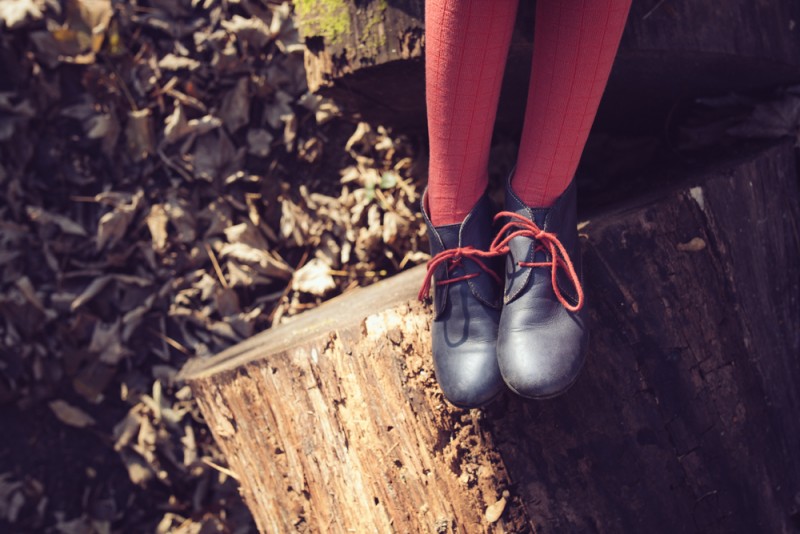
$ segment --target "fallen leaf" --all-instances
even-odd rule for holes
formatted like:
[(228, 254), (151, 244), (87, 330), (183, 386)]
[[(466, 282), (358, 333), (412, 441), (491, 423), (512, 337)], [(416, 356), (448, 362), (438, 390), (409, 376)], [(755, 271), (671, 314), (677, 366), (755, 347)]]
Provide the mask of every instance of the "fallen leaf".
[(249, 84), (247, 77), (240, 77), (232, 90), (228, 91), (223, 100), (219, 115), (229, 132), (233, 133), (237, 131), (248, 123), (250, 119), (250, 99), (248, 91)]
[(148, 109), (128, 111), (128, 119), (125, 130), (125, 134), (127, 143), (127, 147), (134, 160), (139, 161), (154, 153), (155, 149), (155, 140), (152, 123), (152, 112)]
[(248, 148), (248, 152), (259, 157), (267, 157), (271, 150), (271, 145), (274, 137), (271, 133), (264, 129), (253, 129), (248, 131), (247, 136)]
[(42, 8), (42, 3), (31, 0), (3, 0), (0, 4), (0, 22), (4, 23), (7, 29), (15, 29), (24, 25), (25, 23), (41, 19), (43, 15)]
[(97, 250), (101, 250), (107, 246), (114, 246), (125, 234), (129, 226), (136, 214), (143, 197), (143, 193), (141, 190), (131, 196), (129, 202), (118, 204), (112, 211), (105, 214), (99, 219), (96, 246)]
[(101, 322), (96, 323), (88, 350), (99, 355), (99, 360), (110, 365), (116, 365), (123, 359), (131, 355), (132, 351), (123, 345), (120, 333), (122, 320), (110, 324)]
[(200, 66), (200, 61), (186, 57), (181, 57), (174, 54), (168, 54), (159, 60), (158, 65), (161, 69), (175, 71), (182, 69), (195, 70)]
[(35, 222), (41, 224), (51, 223), (57, 225), (64, 233), (84, 237), (88, 234), (81, 225), (62, 215), (50, 213), (39, 207), (29, 205), (25, 208), (30, 219)]
[(194, 177), (211, 183), (218, 178), (222, 179), (228, 176), (226, 170), (236, 165), (237, 151), (230, 138), (223, 130), (215, 130), (200, 137), (196, 143), (192, 160)]
[(166, 248), (168, 235), (167, 234), (167, 225), (169, 218), (163, 205), (159, 204), (154, 204), (146, 217), (146, 223), (150, 232), (154, 250), (161, 252)]
[(251, 17), (247, 18), (239, 15), (235, 15), (229, 20), (223, 20), (221, 23), (224, 28), (252, 46), (256, 50), (262, 50), (272, 37), (269, 27), (262, 21), (256, 17)]
[(94, 425), (96, 421), (82, 410), (69, 404), (65, 401), (61, 400), (56, 400), (48, 403), (49, 408), (60, 421), (68, 425), (80, 428)]
[(164, 210), (170, 221), (177, 230), (177, 241), (184, 243), (193, 243), (196, 239), (196, 221), (188, 207), (185, 200), (178, 198), (172, 193), (167, 203), (163, 205)]
[(252, 247), (243, 243), (230, 243), (222, 246), (220, 252), (221, 257), (230, 257), (259, 268), (264, 275), (281, 279), (290, 279), (292, 275), (292, 269), (282, 261), (265, 250)]
[(74, 312), (83, 305), (87, 303), (98, 294), (114, 279), (113, 275), (105, 275), (98, 278), (95, 278), (84, 290), (79, 296), (74, 299), (70, 306), (70, 310)]
[(301, 268), (295, 272), (292, 281), (292, 288), (298, 291), (309, 293), (318, 296), (322, 296), (335, 288), (336, 284), (330, 272), (330, 269), (327, 264), (318, 258), (313, 258)]
[(748, 138), (779, 138), (783, 136), (794, 136), (800, 147), (800, 96), (789, 94), (779, 99), (757, 104), (752, 113), (743, 123), (728, 129), (728, 134)]
[(264, 114), (264, 119), (273, 129), (278, 129), (287, 118), (294, 115), (290, 104), (294, 99), (291, 95), (284, 91), (278, 90), (274, 95), (273, 100), (269, 105), (265, 107)]
[(206, 115), (200, 118), (188, 120), (183, 107), (176, 99), (174, 110), (165, 120), (165, 124), (163, 144), (171, 144), (176, 142), (191, 134), (199, 136), (207, 133), (221, 126), (222, 122), (220, 119), (211, 115)]

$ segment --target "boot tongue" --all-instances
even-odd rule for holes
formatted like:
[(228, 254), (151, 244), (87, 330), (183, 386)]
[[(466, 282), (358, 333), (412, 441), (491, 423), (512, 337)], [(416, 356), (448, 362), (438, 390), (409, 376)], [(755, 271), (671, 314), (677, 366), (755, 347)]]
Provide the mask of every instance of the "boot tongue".
[[(541, 230), (555, 235), (568, 253), (577, 272), (581, 273), (581, 258), (575, 230), (577, 223), (575, 212), (575, 184), (574, 179), (565, 191), (551, 206), (542, 208), (529, 207), (524, 204), (508, 185), (506, 196), (506, 209), (520, 214), (531, 219)], [(548, 254), (540, 250), (533, 253), (535, 241), (524, 237), (516, 237), (509, 244), (511, 252), (507, 258), (506, 302), (514, 300), (529, 284), (549, 293), (551, 285), (552, 273), (548, 268), (518, 268), (516, 261), (537, 262), (548, 261)], [(562, 269), (557, 269), (557, 282), (562, 294), (567, 295), (574, 300), (578, 300), (573, 285)]]
[[(478, 201), (462, 223), (435, 227), (434, 230), (445, 250), (449, 250), (464, 247), (470, 247), (477, 250), (488, 250), (494, 235), (492, 224), (492, 208), (491, 203), (487, 196), (483, 195)], [(496, 272), (498, 260), (489, 258), (479, 259), (480, 265), (474, 258), (466, 257), (460, 261), (456, 260), (450, 267), (449, 273), (447, 264), (440, 265), (436, 273), (439, 279), (452, 278), (471, 275), (466, 282), (475, 297), (491, 307), (499, 307), (500, 303), (498, 288), (494, 279), (484, 271), (480, 264)], [(432, 241), (432, 256), (439, 253), (438, 245)]]
[(541, 209), (532, 210), (533, 214), (533, 220), (540, 229), (544, 229), (545, 225), (545, 222), (549, 209), (543, 209), (539, 208)]
[[(533, 269), (529, 267), (520, 267), (517, 262), (538, 262), (545, 261), (547, 255), (540, 251), (535, 251), (535, 241), (528, 237), (520, 236), (512, 239), (509, 243), (510, 251), (506, 260), (506, 275), (505, 294), (507, 303), (513, 300), (527, 288), (529, 283), (543, 276), (551, 276), (543, 269)], [(506, 210), (516, 213), (534, 222), (540, 229), (545, 230), (545, 222), (551, 208), (533, 207), (527, 206), (516, 194), (511, 187), (510, 183), (507, 183), (505, 206)]]

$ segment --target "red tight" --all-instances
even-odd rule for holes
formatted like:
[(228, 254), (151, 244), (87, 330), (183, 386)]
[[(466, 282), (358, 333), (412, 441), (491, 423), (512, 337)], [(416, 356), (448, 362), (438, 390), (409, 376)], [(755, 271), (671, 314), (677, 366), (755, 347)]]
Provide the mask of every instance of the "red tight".
[[(517, 7), (518, 0), (426, 0), (426, 92), (430, 154), (428, 204), (434, 226), (461, 222), (486, 188), (489, 149), (501, 84)], [(574, 174), (603, 93), (632, 0), (537, 0), (532, 71), (523, 130), (513, 183), (514, 189), (529, 206), (542, 207), (550, 205), (568, 185)]]

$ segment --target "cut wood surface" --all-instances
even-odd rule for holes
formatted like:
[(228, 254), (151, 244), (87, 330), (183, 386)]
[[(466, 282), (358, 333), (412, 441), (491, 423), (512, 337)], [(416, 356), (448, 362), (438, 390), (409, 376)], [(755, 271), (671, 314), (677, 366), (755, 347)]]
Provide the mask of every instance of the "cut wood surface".
[[(381, 283), (350, 293), (223, 354), (205, 364), (200, 362), (185, 371), (211, 427), (239, 477), (262, 532), (312, 531), (317, 532), (414, 532), (470, 530), (481, 524), (486, 504), (497, 501), (508, 480), (491, 438), (479, 425), (480, 413), (455, 413), (444, 405), (430, 369), (429, 315), (427, 308), (411, 298), (410, 292), (421, 283), (419, 267)], [(469, 464), (468, 480), (453, 471)]]
[[(537, 403), (509, 394), (485, 410), (462, 411), (446, 404), (435, 382), (430, 354), (430, 309), (414, 300), (425, 268), (421, 266), (368, 288), (357, 289), (210, 359), (191, 361), (182, 372), (239, 481), (258, 525), (262, 532), (742, 532), (792, 532), (800, 521), (800, 418), (800, 286), (800, 202), (794, 149), (785, 143), (685, 178), (685, 185), (589, 218), (581, 227), (591, 331), (588, 362), (576, 385), (562, 397)], [(496, 522), (488, 521), (486, 511), (502, 513)]]
[[(794, 0), (755, 2), (751, 0), (718, 0), (699, 2), (691, 0), (634, 0), (597, 121), (600, 129), (628, 130), (659, 129), (672, 105), (678, 100), (704, 95), (715, 95), (800, 81), (800, 14), (800, 4)], [(309, 9), (307, 0), (295, 0), (299, 29), (307, 41), (306, 70), (310, 89), (333, 98), (348, 110), (370, 120), (399, 127), (425, 129), (424, 76), (424, 3), (420, 0), (338, 0), (325, 9)], [(524, 108), (531, 65), (535, 2), (521, 1), (516, 29), (511, 47), (499, 113), (499, 122), (513, 126), (519, 122)]]

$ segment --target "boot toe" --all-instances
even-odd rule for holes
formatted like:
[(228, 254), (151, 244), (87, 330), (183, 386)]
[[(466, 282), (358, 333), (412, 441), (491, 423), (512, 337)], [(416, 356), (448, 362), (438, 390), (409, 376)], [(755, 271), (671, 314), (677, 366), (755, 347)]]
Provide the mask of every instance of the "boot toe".
[(504, 380), (508, 387), (522, 396), (535, 399), (549, 398), (563, 393), (576, 381), (585, 360), (585, 332), (581, 324), (573, 321), (547, 327), (519, 329), (500, 328), (498, 343), (499, 365)]
[(469, 347), (462, 347), (446, 350), (444, 354), (434, 354), (434, 360), (437, 379), (446, 399), (454, 405), (463, 408), (476, 408), (487, 404), (501, 392), (504, 386), (496, 358), (495, 343), (489, 344), (473, 344)]

